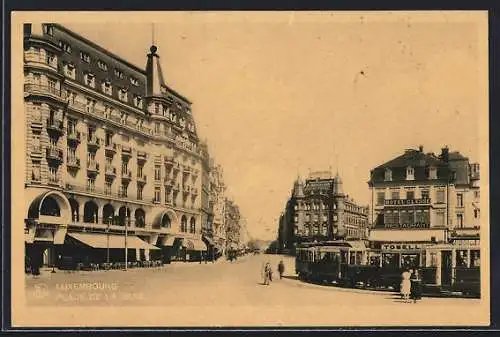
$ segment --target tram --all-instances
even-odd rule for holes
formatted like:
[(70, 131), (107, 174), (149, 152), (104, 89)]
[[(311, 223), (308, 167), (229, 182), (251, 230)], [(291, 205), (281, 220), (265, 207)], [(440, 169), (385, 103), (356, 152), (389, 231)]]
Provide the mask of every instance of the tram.
[(302, 243), (297, 246), (295, 266), (296, 272), (301, 280), (319, 283), (331, 283), (348, 287), (375, 288), (386, 288), (399, 291), (401, 280), (401, 275), (404, 270), (411, 269), (419, 271), (423, 286), (428, 292), (452, 291), (476, 297), (480, 296), (480, 255), (479, 247), (471, 246), (464, 247), (454, 243), (438, 245), (385, 245), (380, 249), (373, 249), (367, 248), (362, 241), (326, 241), (313, 243)]

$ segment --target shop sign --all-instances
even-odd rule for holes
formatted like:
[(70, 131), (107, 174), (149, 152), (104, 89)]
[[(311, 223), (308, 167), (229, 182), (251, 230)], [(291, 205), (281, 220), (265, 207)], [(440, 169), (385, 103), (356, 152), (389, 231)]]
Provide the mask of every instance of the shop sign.
[(411, 223), (393, 224), (385, 224), (385, 228), (392, 229), (415, 229), (428, 228), (431, 226), (427, 223), (419, 222), (415, 223)]
[(480, 244), (480, 240), (455, 240), (454, 243), (455, 246), (479, 246)]
[(383, 244), (382, 246), (382, 250), (400, 251), (407, 250), (419, 250), (424, 249), (424, 245), (423, 244), (403, 243), (399, 243), (397, 244)]

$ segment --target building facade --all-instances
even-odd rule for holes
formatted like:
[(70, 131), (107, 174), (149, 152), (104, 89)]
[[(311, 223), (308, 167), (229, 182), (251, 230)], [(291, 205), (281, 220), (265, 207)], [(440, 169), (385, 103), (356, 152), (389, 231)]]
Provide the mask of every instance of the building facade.
[(121, 260), (127, 243), (129, 260), (159, 258), (168, 261), (172, 258), (191, 258), (207, 248), (201, 239), (202, 217), (202, 152), (200, 147), (190, 101), (165, 83), (156, 46), (152, 46), (147, 56), (145, 70), (133, 65), (92, 42), (58, 24), (26, 25), (24, 33), (24, 91), (26, 130), (26, 167), (25, 188), (26, 202), (25, 239), (27, 256), (32, 259), (43, 259), (45, 263), (54, 264), (59, 257), (78, 251), (72, 245), (82, 246), (85, 252), (81, 254), (96, 260)]
[(371, 257), (379, 263), (399, 267), (436, 267), (436, 284), (452, 283), (453, 270), (458, 266), (470, 267), (479, 263), (479, 235), (480, 221), (479, 164), (470, 163), (468, 158), (457, 152), (451, 152), (445, 146), (439, 155), (424, 152), (421, 146), (419, 149), (408, 149), (401, 155), (371, 170), (369, 185), (371, 196), (371, 206), (373, 223), (370, 232), (370, 240), (371, 248), (380, 253)]
[(225, 205), (226, 196), (225, 195), (226, 187), (223, 176), (223, 168), (219, 165), (215, 164), (214, 160), (211, 160), (210, 167), (210, 187), (209, 206), (212, 211), (213, 216), (212, 225), (212, 235), (216, 248), (218, 254), (225, 254), (226, 240), (225, 213), (226, 210)]
[(280, 236), (282, 240), (280, 247), (286, 251), (293, 251), (294, 244), (302, 242), (341, 239), (350, 240), (363, 240), (367, 238), (368, 218), (368, 207), (359, 205), (343, 191), (343, 183), (338, 173), (334, 178), (330, 171), (311, 173), (304, 183), (298, 178), (294, 185), (291, 196), (286, 205), (285, 211), (280, 219)]
[(226, 241), (226, 250), (236, 250), (240, 248), (241, 225), (240, 221), (241, 217), (240, 211), (238, 205), (232, 200), (226, 198), (225, 203), (225, 219)]

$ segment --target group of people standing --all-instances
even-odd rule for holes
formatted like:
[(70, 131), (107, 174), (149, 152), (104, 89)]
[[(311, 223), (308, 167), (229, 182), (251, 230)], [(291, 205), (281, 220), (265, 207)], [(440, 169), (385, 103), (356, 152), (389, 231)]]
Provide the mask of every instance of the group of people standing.
[(416, 301), (421, 299), (422, 295), (422, 288), (421, 281), (419, 273), (417, 269), (407, 269), (403, 271), (401, 277), (402, 279), (400, 287), (400, 292), (404, 302), (408, 303), (412, 301), (416, 304)]
[[(273, 272), (270, 262), (266, 262), (268, 263), (265, 263), (262, 271), (263, 283), (265, 285), (270, 285), (270, 282), (272, 282), (272, 278)], [(282, 260), (280, 260), (280, 261), (277, 268), (280, 278), (281, 279), (282, 279), (285, 268), (284, 264)]]

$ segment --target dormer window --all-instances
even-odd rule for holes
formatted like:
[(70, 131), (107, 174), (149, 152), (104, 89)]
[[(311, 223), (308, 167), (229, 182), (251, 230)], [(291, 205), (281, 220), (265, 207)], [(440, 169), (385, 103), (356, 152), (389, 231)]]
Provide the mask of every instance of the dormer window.
[(142, 109), (143, 105), (142, 97), (138, 95), (135, 95), (134, 98), (134, 106), (140, 109)]
[(120, 100), (124, 102), (126, 102), (128, 101), (128, 97), (127, 90), (126, 88), (121, 88), (118, 92), (119, 101)]
[(51, 25), (45, 25), (43, 26), (44, 32), (44, 33), (48, 35), (53, 36), (54, 32), (53, 26)]
[(64, 72), (66, 76), (72, 79), (75, 79), (76, 75), (76, 71), (74, 65), (71, 63), (67, 63), (64, 67)]
[(85, 73), (84, 78), (84, 83), (89, 86), (93, 88), (95, 88), (95, 76), (91, 73)]
[(100, 60), (97, 63), (97, 64), (100, 70), (101, 69), (103, 71), (107, 71), (108, 69), (108, 67), (106, 63)]
[(59, 43), (59, 45), (65, 52), (70, 53), (71, 53), (71, 47), (67, 42), (60, 40)]
[(412, 180), (416, 179), (414, 177), (414, 168), (410, 166), (409, 165), (406, 169), (406, 180)]
[(102, 90), (105, 94), (112, 95), (112, 86), (110, 81), (109, 80), (105, 80), (102, 84)]
[(437, 179), (437, 169), (438, 168), (430, 166), (432, 167), (429, 167), (429, 174), (428, 178), (431, 179)]
[(115, 76), (121, 79), (125, 78), (124, 77), (124, 73), (121, 70), (117, 69), (115, 69), (114, 74), (115, 72)]
[(134, 78), (135, 77), (130, 77), (130, 83), (135, 86), (139, 86), (139, 82), (138, 79)]
[(384, 180), (387, 181), (392, 181), (392, 172), (388, 167), (385, 171), (385, 175)]
[(87, 63), (90, 63), (90, 56), (89, 54), (84, 52), (80, 52), (80, 56), (81, 60)]

